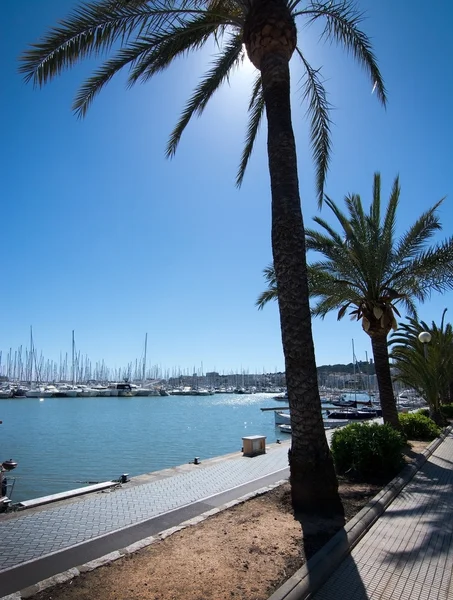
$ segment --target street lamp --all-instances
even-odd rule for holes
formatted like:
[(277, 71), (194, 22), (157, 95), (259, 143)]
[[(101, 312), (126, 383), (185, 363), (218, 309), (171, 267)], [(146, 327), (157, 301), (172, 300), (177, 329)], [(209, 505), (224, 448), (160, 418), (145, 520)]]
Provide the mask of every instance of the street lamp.
[(426, 331), (422, 331), (418, 336), (419, 341), (423, 344), (425, 361), (426, 359), (427, 361), (427, 344), (431, 342), (432, 337), (430, 333)]

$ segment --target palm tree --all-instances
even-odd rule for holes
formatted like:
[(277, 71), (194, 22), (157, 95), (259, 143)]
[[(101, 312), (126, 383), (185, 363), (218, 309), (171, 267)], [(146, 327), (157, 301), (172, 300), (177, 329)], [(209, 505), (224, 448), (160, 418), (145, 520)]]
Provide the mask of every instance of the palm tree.
[[(453, 329), (450, 323), (445, 324), (445, 315), (448, 309), (444, 309), (442, 316), (441, 323), (439, 327), (433, 321), (430, 328), (423, 320), (419, 324), (416, 319), (409, 317), (407, 323), (400, 324), (399, 330), (390, 337), (391, 355), (396, 372), (396, 378), (415, 390), (425, 399), (429, 406), (430, 416), (436, 423), (442, 426), (446, 423), (440, 411), (441, 404), (451, 403), (451, 387), (453, 380)], [(418, 335), (424, 331), (430, 332), (431, 338), (429, 348), (420, 341)]]
[(323, 38), (337, 42), (353, 55), (368, 73), (378, 99), (385, 105), (385, 89), (368, 37), (359, 29), (361, 16), (346, 0), (323, 2), (294, 0), (93, 0), (82, 4), (22, 55), (21, 71), (27, 80), (40, 86), (86, 57), (109, 53), (109, 57), (80, 88), (73, 107), (77, 115), (83, 116), (94, 98), (118, 71), (129, 67), (129, 83), (146, 82), (185, 54), (201, 49), (209, 43), (214, 43), (218, 50), (211, 67), (195, 89), (169, 139), (166, 156), (173, 156), (185, 127), (193, 116), (201, 114), (214, 93), (243, 61), (246, 54), (257, 70), (249, 106), (249, 123), (236, 183), (241, 184), (264, 112), (267, 118), (268, 132), (268, 152), (272, 201), (272, 238), (273, 258), (280, 290), (279, 301), (283, 347), (293, 430), (290, 464), (293, 506), (297, 510), (316, 513), (340, 510), (336, 477), (323, 429), (312, 336), (307, 283), (304, 229), (298, 185), (296, 151), (291, 117), (289, 61), (294, 53), (300, 60), (305, 71), (303, 94), (308, 105), (313, 153), (316, 164), (318, 198), (321, 203), (330, 153), (330, 107), (319, 71), (311, 66), (297, 44), (296, 20), (304, 19), (306, 25), (324, 21)]
[[(345, 215), (328, 196), (325, 201), (341, 225), (341, 233), (336, 231), (324, 220), (317, 216), (313, 219), (325, 231), (306, 230), (306, 248), (320, 253), (324, 259), (307, 265), (310, 297), (318, 299), (312, 308), (312, 315), (323, 317), (332, 310), (338, 310), (338, 321), (349, 311), (352, 318), (361, 321), (364, 331), (370, 336), (384, 421), (396, 429), (400, 428), (391, 377), (387, 339), (389, 332), (397, 327), (395, 315), (400, 316), (396, 304), (402, 304), (414, 319), (417, 314), (415, 302), (422, 302), (428, 299), (433, 291), (442, 292), (453, 288), (453, 236), (442, 243), (427, 247), (428, 239), (442, 227), (436, 212), (442, 201), (438, 202), (418, 219), (399, 240), (395, 239), (396, 217), (400, 194), (399, 178), (395, 179), (387, 207), (381, 220), (381, 175), (375, 173), (370, 213), (366, 215), (359, 195), (346, 196), (345, 201), (349, 215)], [(260, 309), (269, 301), (280, 295), (280, 289), (273, 267), (265, 268), (264, 275), (269, 287), (257, 300), (257, 305)]]

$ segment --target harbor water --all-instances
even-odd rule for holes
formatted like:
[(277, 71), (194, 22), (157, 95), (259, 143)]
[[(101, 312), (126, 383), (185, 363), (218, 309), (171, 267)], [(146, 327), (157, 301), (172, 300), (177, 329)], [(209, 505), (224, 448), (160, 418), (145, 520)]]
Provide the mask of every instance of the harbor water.
[(269, 394), (216, 394), (209, 396), (55, 398), (28, 398), (0, 400), (0, 461), (14, 459), (19, 465), (8, 477), (16, 479), (12, 500), (16, 502), (81, 487), (89, 482), (99, 482), (118, 478), (125, 473), (134, 476), (187, 463), (198, 457), (202, 460), (242, 450), (242, 437), (250, 435), (265, 435), (269, 444), (288, 437), (275, 427), (273, 411), (261, 411), (260, 408), (286, 406), (287, 402), (277, 401)]

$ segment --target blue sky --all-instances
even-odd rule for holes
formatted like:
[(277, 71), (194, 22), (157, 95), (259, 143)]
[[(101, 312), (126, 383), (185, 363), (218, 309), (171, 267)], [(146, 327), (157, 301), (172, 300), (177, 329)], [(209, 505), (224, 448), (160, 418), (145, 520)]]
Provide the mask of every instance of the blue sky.
[[(24, 84), (18, 72), (18, 55), (76, 5), (76, 0), (25, 0), (3, 6), (1, 45), (1, 93), (2, 234), (0, 238), (3, 292), (1, 296), (0, 348), (4, 353), (27, 345), (32, 325), (37, 348), (47, 358), (56, 360), (71, 349), (71, 330), (75, 330), (77, 349), (94, 362), (103, 360), (113, 369), (142, 357), (145, 332), (148, 336), (148, 363), (168, 368), (238, 371), (284, 370), (276, 304), (258, 312), (253, 304), (263, 288), (262, 269), (271, 261), (269, 180), (264, 126), (240, 191), (234, 185), (245, 132), (245, 116), (254, 69), (248, 64), (214, 98), (202, 117), (188, 127), (174, 160), (164, 159), (165, 144), (184, 104), (210, 60), (207, 52), (187, 58), (148, 84), (125, 90), (125, 74), (114, 79), (95, 101), (84, 120), (78, 120), (71, 111), (72, 100), (79, 86), (98, 63), (94, 60), (83, 63), (40, 90)], [(388, 92), (388, 107), (385, 111), (371, 93), (371, 85), (361, 68), (341, 48), (318, 42), (316, 30), (299, 27), (299, 43), (315, 68), (321, 67), (330, 101), (334, 105), (332, 134), (333, 152), (326, 192), (338, 202), (349, 192), (359, 193), (367, 206), (374, 172), (381, 171), (385, 199), (398, 172), (402, 188), (399, 216), (400, 233), (442, 196), (448, 196), (439, 212), (444, 228), (437, 240), (451, 235), (453, 191), (452, 38), (453, 7), (443, 1), (424, 2), (382, 1), (361, 0), (358, 4), (368, 15), (362, 27), (371, 37)], [(369, 340), (357, 323), (331, 316), (312, 324), (318, 365), (352, 361), (351, 340), (359, 360), (372, 355)], [(305, 113), (298, 91), (298, 66), (293, 58), (293, 117), (297, 144), (302, 208), (307, 227), (318, 212)], [(439, 321), (443, 308), (452, 306), (453, 293), (434, 297), (419, 310), (422, 319)], [(326, 207), (321, 214), (330, 221)]]

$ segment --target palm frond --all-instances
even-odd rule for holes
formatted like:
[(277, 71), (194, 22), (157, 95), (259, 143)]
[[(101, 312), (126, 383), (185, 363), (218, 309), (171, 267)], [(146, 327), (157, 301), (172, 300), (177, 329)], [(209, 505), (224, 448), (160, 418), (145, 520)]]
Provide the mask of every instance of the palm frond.
[(443, 201), (443, 198), (431, 208), (420, 216), (417, 220), (401, 238), (397, 246), (395, 253), (395, 263), (399, 265), (416, 256), (421, 250), (433, 233), (441, 229), (440, 221), (438, 217), (435, 213), (437, 209)]
[(366, 292), (366, 291), (356, 278), (346, 279), (331, 261), (318, 261), (308, 265), (309, 278), (310, 284), (310, 294), (317, 296), (326, 296), (332, 293), (341, 296), (344, 302), (347, 299), (353, 302), (359, 302)]
[(22, 64), (19, 70), (24, 73), (26, 82), (33, 80), (35, 84), (40, 86), (49, 81), (63, 71), (89, 55), (96, 55), (110, 50), (115, 43), (120, 40), (124, 44), (134, 32), (139, 34), (143, 31), (153, 27), (159, 28), (165, 21), (176, 18), (174, 9), (169, 8), (171, 4), (166, 0), (156, 0), (151, 8), (148, 3), (135, 2), (125, 3), (105, 0), (101, 2), (86, 3), (74, 9), (66, 19), (61, 20), (59, 25), (50, 30), (41, 41), (31, 46), (20, 58)]
[[(116, 0), (102, 0), (82, 4), (73, 10), (66, 19), (61, 20), (59, 26), (52, 28), (42, 40), (34, 45), (21, 56), (20, 72), (24, 73), (26, 82), (33, 80), (35, 84), (41, 86), (59, 74), (64, 70), (90, 55), (95, 56), (108, 52), (117, 42), (126, 47), (132, 35), (137, 39), (154, 34), (161, 34), (169, 28), (180, 26), (197, 15), (205, 15), (207, 11), (205, 6), (197, 0), (181, 0), (177, 5), (171, 0), (155, 0), (151, 3), (143, 0), (135, 0), (127, 2)], [(240, 27), (245, 17), (238, 8), (233, 7), (224, 0), (210, 2), (208, 13), (212, 19), (217, 18)]]
[(443, 242), (432, 247), (420, 254), (411, 262), (410, 269), (419, 289), (419, 297), (425, 299), (434, 291), (442, 293), (453, 289), (453, 236)]
[(352, 227), (350, 222), (346, 216), (335, 203), (331, 198), (326, 195), (325, 197), (325, 201), (329, 208), (330, 208), (341, 225), (346, 236), (348, 240), (352, 238), (354, 234)]
[(344, 301), (340, 301), (338, 298), (334, 298), (329, 296), (330, 297), (324, 297), (312, 306), (311, 310), (312, 316), (324, 318), (328, 313), (334, 310), (339, 310), (343, 305)]
[(245, 144), (236, 180), (236, 184), (239, 188), (242, 183), (249, 160), (252, 153), (257, 134), (258, 133), (265, 107), (264, 99), (261, 80), (261, 75), (259, 74), (256, 79), (253, 87), (251, 99), (249, 105), (249, 120), (245, 142)]
[(264, 277), (266, 282), (270, 285), (276, 285), (277, 281), (276, 280), (276, 275), (274, 267), (272, 263), (271, 264), (264, 268), (263, 271), (263, 275)]
[[(330, 236), (331, 239), (325, 237), (326, 243), (330, 245), (332, 243), (340, 245), (343, 243), (343, 238), (332, 228), (328, 222), (318, 216), (313, 217), (313, 221), (320, 225)], [(311, 239), (316, 240), (321, 233), (316, 230), (313, 230), (308, 228), (305, 230), (306, 236), (311, 242)]]
[(303, 83), (304, 92), (303, 99), (308, 101), (307, 115), (309, 116), (310, 124), (310, 134), (313, 157), (316, 167), (316, 184), (318, 196), (318, 206), (321, 208), (324, 195), (324, 187), (328, 169), (331, 149), (330, 134), (330, 112), (331, 106), (327, 99), (326, 91), (318, 75), (319, 71), (312, 68), (303, 55), (299, 48), (295, 48), (304, 65), (305, 71), (305, 77)]
[(322, 37), (341, 43), (356, 59), (364, 68), (371, 78), (373, 88), (382, 104), (386, 106), (386, 92), (384, 84), (369, 38), (359, 29), (359, 25), (363, 19), (363, 14), (357, 11), (355, 7), (351, 2), (343, 1), (336, 3), (332, 1), (323, 3), (311, 2), (310, 7), (295, 14), (302, 14), (310, 16), (310, 23), (322, 18), (326, 18), (326, 24)]
[(360, 196), (356, 194), (352, 194), (345, 197), (345, 203), (349, 212), (349, 220), (351, 227), (354, 232), (355, 236), (363, 242), (368, 241), (367, 239), (369, 235), (369, 228), (362, 204)]
[(168, 67), (175, 59), (191, 50), (199, 50), (212, 35), (219, 46), (218, 37), (222, 34), (228, 21), (228, 15), (213, 14), (208, 11), (192, 19), (183, 21), (182, 25), (175, 25), (157, 33), (152, 38), (146, 38), (150, 48), (150, 52), (142, 56), (133, 69), (129, 77), (129, 84), (132, 85), (138, 81), (147, 82), (152, 76)]
[(398, 302), (403, 305), (408, 314), (414, 318), (417, 318), (417, 313), (418, 315), (416, 303), (414, 302), (414, 298), (409, 295), (405, 295), (396, 302)]
[(332, 228), (319, 217), (315, 217), (314, 220), (325, 228), (329, 233), (331, 237), (329, 237), (320, 232), (312, 230), (306, 230), (306, 243), (307, 249), (316, 251), (324, 255), (328, 260), (327, 262), (317, 263), (320, 269), (326, 270), (330, 273), (335, 275), (337, 279), (344, 279), (355, 283), (364, 293), (369, 284), (367, 275), (369, 266), (364, 255), (366, 254), (363, 246), (357, 243), (351, 233), (345, 239), (340, 237)]
[(400, 192), (399, 177), (397, 176), (394, 181), (391, 192), (384, 219), (382, 230), (382, 234), (388, 241), (393, 240), (394, 235), (395, 231), (396, 219), (396, 214), (399, 203)]
[(207, 73), (198, 86), (190, 99), (169, 139), (166, 151), (166, 156), (170, 157), (174, 155), (182, 134), (194, 113), (201, 115), (209, 100), (228, 76), (233, 67), (238, 64), (242, 53), (242, 39), (241, 35), (237, 34), (231, 36), (230, 40), (226, 43), (221, 54), (217, 58), (214, 62), (213, 68)]
[(120, 50), (117, 55), (108, 60), (98, 69), (94, 73), (81, 87), (76, 96), (72, 107), (78, 117), (84, 117), (88, 109), (96, 96), (102, 89), (112, 78), (117, 73), (127, 65), (137, 60), (141, 55), (146, 54), (151, 50), (147, 41), (140, 41)]
[(267, 303), (273, 300), (277, 300), (278, 296), (277, 288), (273, 289), (268, 289), (263, 292), (259, 295), (255, 304), (259, 310), (262, 310)]
[(268, 287), (265, 291), (260, 294), (255, 304), (261, 311), (267, 303), (272, 300), (276, 300), (278, 297), (277, 282), (275, 270), (272, 263), (263, 269), (263, 276), (265, 280)]

